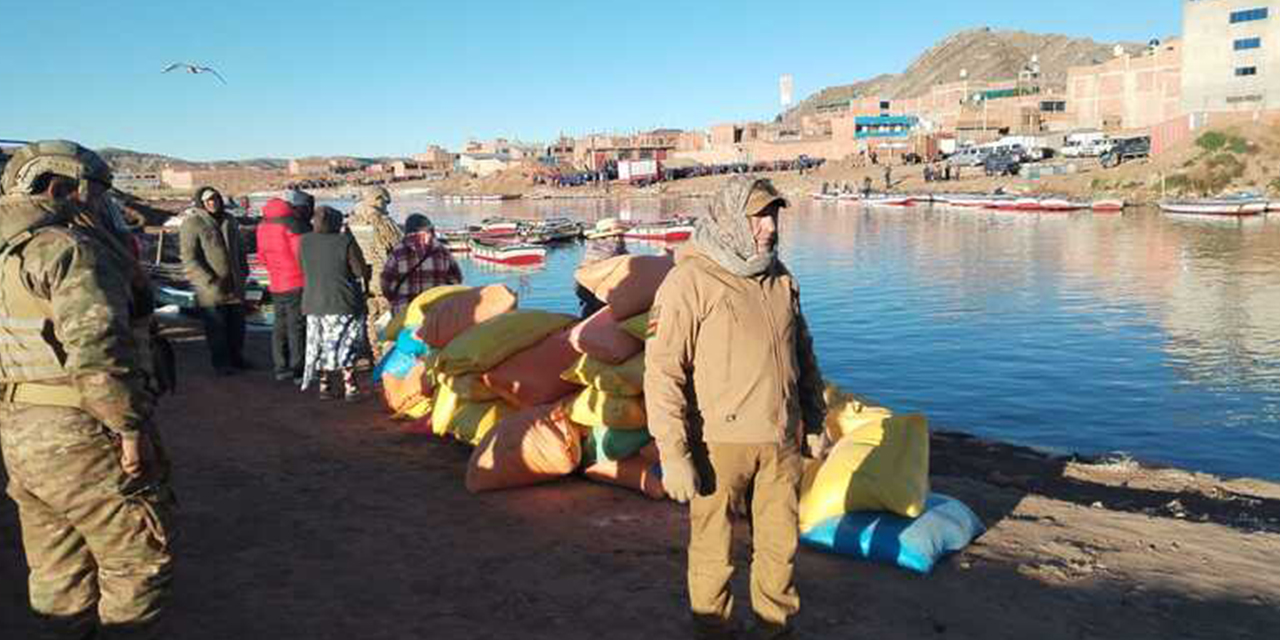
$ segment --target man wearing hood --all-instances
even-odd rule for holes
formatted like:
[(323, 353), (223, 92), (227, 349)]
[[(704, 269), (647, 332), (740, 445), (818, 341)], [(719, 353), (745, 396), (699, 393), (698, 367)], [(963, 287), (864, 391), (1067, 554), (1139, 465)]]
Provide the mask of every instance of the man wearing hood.
[[(400, 228), (391, 218), (387, 208), (392, 199), (386, 187), (374, 186), (365, 189), (360, 200), (347, 220), (347, 228), (354, 238), (374, 274), (381, 274), (391, 253), (403, 240), (404, 234)], [(380, 278), (370, 280), (367, 321), (369, 337), (372, 343), (374, 358), (381, 357), (381, 348), (375, 326), (382, 315), (390, 309), (390, 305), (383, 295)]]
[(650, 430), (660, 451), (664, 487), (674, 500), (691, 503), (688, 560), (688, 591), (695, 627), (701, 637), (731, 637), (732, 516), (749, 514), (752, 529), (751, 602), (755, 614), (754, 637), (778, 637), (789, 632), (789, 620), (800, 608), (792, 577), (798, 540), (798, 503), (804, 433), (821, 433), (825, 412), (821, 376), (800, 304), (797, 283), (776, 255), (778, 211), (788, 205), (768, 180), (736, 175), (721, 189), (706, 215), (698, 220), (692, 242), (677, 251), (676, 264), (659, 289), (651, 312), (645, 359), (645, 396)]
[(222, 195), (213, 187), (203, 187), (196, 190), (193, 207), (188, 210), (180, 229), (180, 251), (185, 274), (195, 289), (196, 299), (215, 371), (219, 375), (231, 375), (238, 370), (251, 368), (243, 355), (245, 328), (245, 286), (248, 270), (247, 259), (242, 247), (238, 221), (225, 210)]
[(268, 273), (274, 316), (272, 339), (272, 356), (276, 380), (301, 382), (305, 355), (305, 320), (301, 308), (305, 278), (300, 263), (300, 247), (302, 236), (310, 230), (310, 225), (301, 217), (310, 211), (307, 194), (294, 190), (285, 194), (289, 200), (274, 197), (263, 206), (263, 219), (256, 229), (258, 254)]

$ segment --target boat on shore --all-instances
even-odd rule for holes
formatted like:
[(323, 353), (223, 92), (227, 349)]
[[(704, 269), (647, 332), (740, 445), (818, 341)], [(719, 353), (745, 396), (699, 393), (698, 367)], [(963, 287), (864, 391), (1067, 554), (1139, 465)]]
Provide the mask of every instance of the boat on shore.
[(1115, 198), (1094, 199), (1091, 204), (1091, 209), (1096, 212), (1120, 212), (1125, 208), (1126, 203), (1123, 199)]
[(653, 240), (669, 242), (676, 242), (688, 240), (694, 231), (693, 219), (676, 219), (662, 222), (644, 223), (639, 223), (629, 226), (623, 234), (625, 238), (639, 240)]
[(1237, 216), (1250, 216), (1262, 214), (1267, 211), (1269, 204), (1267, 200), (1259, 198), (1215, 198), (1217, 199), (1163, 200), (1157, 204), (1164, 213), (1173, 214)]
[(478, 261), (513, 267), (525, 267), (536, 266), (544, 264), (547, 250), (544, 246), (518, 241), (489, 238), (478, 238), (474, 237), (469, 242), (470, 254), (472, 258)]
[(470, 252), (470, 247), (471, 231), (467, 229), (451, 229), (447, 230), (441, 230), (438, 234), (439, 241), (446, 246), (450, 252), (459, 253), (466, 253)]

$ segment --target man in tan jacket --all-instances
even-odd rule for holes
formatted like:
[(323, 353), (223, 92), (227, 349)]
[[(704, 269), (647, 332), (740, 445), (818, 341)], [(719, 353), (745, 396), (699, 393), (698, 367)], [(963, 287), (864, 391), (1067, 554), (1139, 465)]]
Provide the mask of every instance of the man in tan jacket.
[(659, 289), (651, 314), (646, 352), (645, 394), (650, 428), (660, 450), (664, 485), (672, 499), (691, 502), (688, 583), (690, 604), (697, 631), (704, 637), (730, 637), (732, 515), (748, 515), (752, 524), (751, 602), (755, 614), (754, 637), (784, 636), (800, 602), (791, 577), (798, 540), (798, 503), (804, 433), (820, 433), (826, 409), (822, 396), (822, 382), (794, 279), (776, 256), (778, 211), (788, 205), (768, 180), (736, 176), (718, 194), (707, 215), (699, 219), (692, 242), (679, 250), (676, 265)]

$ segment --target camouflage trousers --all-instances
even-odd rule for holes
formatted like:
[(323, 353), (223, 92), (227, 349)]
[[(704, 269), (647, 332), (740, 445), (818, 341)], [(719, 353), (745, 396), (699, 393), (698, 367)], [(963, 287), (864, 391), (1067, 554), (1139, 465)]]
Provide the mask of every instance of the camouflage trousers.
[(48, 638), (161, 638), (158, 623), (169, 590), (172, 562), (169, 545), (173, 530), (174, 499), (168, 484), (168, 462), (156, 434), (150, 434), (157, 455), (151, 470), (142, 478), (131, 478), (120, 469), (120, 447), (101, 424), (80, 409), (21, 404), (0, 404), (0, 444), (9, 481), (7, 491), (18, 507), (23, 543), (29, 569), (29, 593), (31, 608), (42, 618)]
[(390, 306), (386, 298), (378, 296), (367, 299), (367, 308), (368, 312), (366, 318), (368, 335), (373, 363), (376, 366), (384, 354), (383, 344), (378, 331), (376, 325), (384, 313), (390, 311)]

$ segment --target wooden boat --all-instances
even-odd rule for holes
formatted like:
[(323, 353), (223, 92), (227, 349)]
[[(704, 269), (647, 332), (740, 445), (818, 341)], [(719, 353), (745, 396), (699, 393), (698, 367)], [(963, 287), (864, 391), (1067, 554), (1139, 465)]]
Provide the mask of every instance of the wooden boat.
[(483, 220), (478, 231), (472, 234), (474, 236), (490, 238), (508, 238), (517, 236), (520, 230), (520, 225), (519, 221), (502, 218), (489, 218)]
[(1157, 203), (1163, 212), (1173, 214), (1212, 215), (1235, 216), (1249, 216), (1263, 214), (1268, 208), (1268, 201), (1256, 198), (1220, 198), (1216, 199), (1182, 200), (1167, 200)]
[(548, 244), (575, 240), (581, 237), (583, 232), (582, 223), (566, 218), (550, 218), (535, 222), (521, 229), (519, 233), (520, 237), (526, 242), (537, 244)]
[(473, 259), (494, 264), (517, 267), (536, 266), (545, 263), (546, 247), (517, 241), (508, 241), (485, 238), (472, 238), (470, 242), (470, 254)]
[(1048, 197), (1039, 199), (1038, 204), (1038, 209), (1033, 209), (1036, 210), (1050, 212), (1067, 212), (1085, 209), (1090, 207), (1089, 203), (1075, 201), (1060, 197)]
[(668, 221), (649, 223), (637, 223), (627, 228), (623, 235), (628, 239), (676, 242), (688, 240), (692, 235), (694, 228), (692, 219), (677, 219)]
[(916, 201), (917, 196), (895, 194), (874, 193), (859, 197), (860, 202), (867, 206), (881, 206), (904, 207), (913, 205)]
[(1091, 204), (1092, 210), (1096, 212), (1117, 212), (1122, 211), (1126, 205), (1124, 199), (1112, 198), (1095, 199)]

